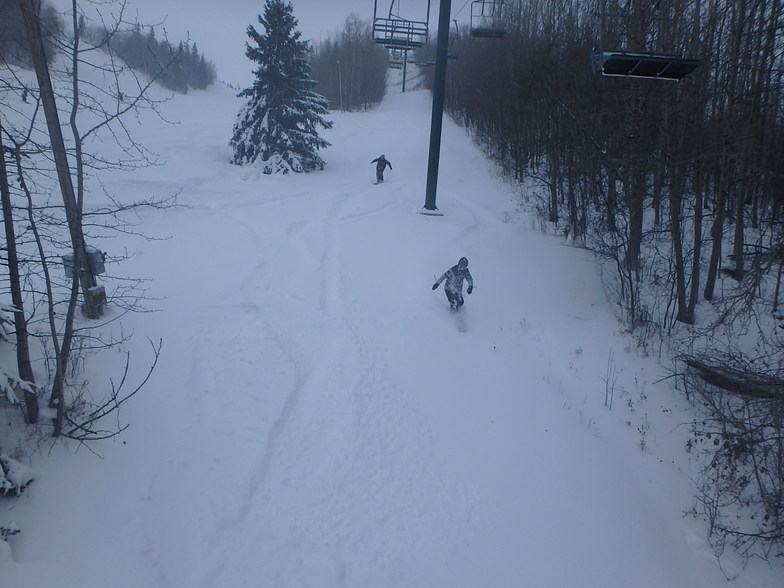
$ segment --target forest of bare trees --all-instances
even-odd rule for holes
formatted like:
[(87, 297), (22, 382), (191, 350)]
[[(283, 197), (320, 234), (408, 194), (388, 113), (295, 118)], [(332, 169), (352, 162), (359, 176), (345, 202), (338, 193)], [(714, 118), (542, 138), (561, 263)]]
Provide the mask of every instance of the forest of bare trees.
[[(134, 139), (124, 120), (145, 110), (156, 112), (159, 103), (148, 94), (151, 87), (176, 60), (176, 54), (160, 65), (157, 75), (141, 76), (114, 58), (110, 41), (132, 25), (123, 19), (122, 3), (110, 28), (88, 35), (89, 24), (77, 1), (61, 16), (38, 0), (11, 0), (0, 4), (2, 15), (11, 15), (2, 31), (0, 61), (0, 179), (5, 237), (0, 261), (8, 275), (1, 291), (9, 294), (13, 305), (3, 307), (13, 318), (18, 377), (0, 369), (1, 383), (8, 401), (24, 400), (23, 415), (31, 430), (86, 441), (115, 436), (122, 427), (103, 422), (139, 390), (126, 382), (88, 401), (83, 393), (82, 370), (89, 355), (123, 345), (125, 337), (107, 336), (101, 328), (108, 300), (117, 312), (141, 309), (145, 298), (140, 278), (113, 276), (100, 283), (98, 276), (106, 273), (105, 264), (122, 261), (123, 253), (110, 258), (94, 245), (118, 232), (144, 237), (127, 218), (127, 214), (144, 207), (163, 208), (173, 205), (173, 197), (120, 203), (100, 188), (100, 175), (107, 170), (129, 170), (153, 164), (156, 157)], [(123, 155), (108, 157), (103, 151), (112, 141)], [(160, 343), (152, 346), (151, 370), (160, 352)], [(38, 406), (45, 396), (48, 407)]]
[[(616, 0), (588, 2), (579, 0), (504, 0), (503, 9), (504, 38), (474, 38), (467, 29), (452, 33), (446, 95), (446, 107), (453, 119), (466, 128), (507, 177), (535, 204), (550, 227), (579, 245), (595, 251), (605, 262), (605, 281), (625, 323), (644, 347), (666, 348), (681, 361), (675, 370), (700, 413), (693, 424), (695, 446), (704, 447), (708, 456), (696, 509), (710, 519), (715, 549), (731, 544), (747, 554), (760, 547), (767, 554), (780, 552), (784, 542), (784, 368), (782, 361), (780, 290), (784, 245), (782, 241), (782, 197), (784, 186), (784, 85), (784, 0)], [(591, 65), (592, 56), (600, 47), (692, 57), (701, 61), (694, 75), (679, 82), (600, 75)], [(741, 521), (730, 515), (737, 506), (745, 510)]]
[(312, 70), (311, 77), (318, 82), (317, 91), (330, 100), (330, 108), (353, 111), (366, 109), (370, 106), (379, 103), (384, 96), (387, 67), (387, 51), (372, 41), (370, 22), (359, 20), (355, 14), (346, 19), (343, 31), (316, 47), (310, 61)]

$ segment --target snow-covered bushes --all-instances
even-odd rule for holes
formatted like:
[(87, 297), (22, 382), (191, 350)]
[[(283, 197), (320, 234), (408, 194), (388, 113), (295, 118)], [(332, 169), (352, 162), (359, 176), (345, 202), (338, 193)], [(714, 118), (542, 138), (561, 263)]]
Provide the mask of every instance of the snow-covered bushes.
[(702, 460), (702, 471), (697, 480), (698, 488), (695, 511), (710, 521), (710, 541), (717, 553), (729, 546), (748, 557), (754, 554), (781, 555), (784, 542), (784, 443), (780, 432), (784, 429), (784, 378), (767, 366), (745, 363), (742, 355), (701, 355), (685, 359), (691, 370), (683, 380), (688, 395), (692, 397), (700, 414), (692, 423), (692, 436), (688, 447), (697, 447), (709, 457)]
[(34, 477), (32, 469), (4, 454), (0, 454), (0, 492), (3, 495), (19, 495), (34, 479)]
[(11, 560), (11, 549), (7, 542), (8, 538), (19, 533), (20, 529), (16, 523), (10, 522), (0, 523), (0, 564)]
[[(17, 404), (20, 400), (16, 393), (17, 391), (22, 392), (26, 391), (34, 393), (34, 387), (30, 382), (26, 382), (13, 373), (16, 369), (10, 367), (7, 371), (4, 365), (0, 362), (0, 397), (4, 396), (9, 403), (13, 404)], [(13, 315), (16, 309), (8, 305), (0, 305), (0, 342), (11, 342), (11, 337), (14, 332), (14, 322)]]

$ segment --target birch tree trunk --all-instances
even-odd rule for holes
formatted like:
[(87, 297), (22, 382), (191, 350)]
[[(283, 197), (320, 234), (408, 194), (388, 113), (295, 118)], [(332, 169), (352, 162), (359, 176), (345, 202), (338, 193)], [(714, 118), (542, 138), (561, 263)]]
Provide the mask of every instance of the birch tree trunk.
[(56, 438), (61, 434), (64, 415), (64, 397), (65, 371), (70, 353), (73, 334), (75, 313), (80, 285), (84, 300), (84, 313), (87, 318), (97, 318), (98, 313), (89, 296), (89, 290), (94, 284), (94, 279), (89, 269), (81, 221), (81, 211), (78, 206), (73, 185), (53, 89), (43, 46), (40, 30), (40, 5), (34, 0), (17, 0), (23, 16), (39, 88), (40, 97), (45, 116), (63, 202), (74, 255), (74, 274), (64, 330), (60, 356), (57, 360), (56, 371), (50, 404), (57, 408), (53, 434)]
[(5, 230), (9, 279), (13, 305), (15, 309), (14, 316), (16, 339), (16, 354), (19, 378), (30, 384), (32, 389), (23, 391), (26, 408), (26, 417), (29, 424), (37, 424), (39, 411), (38, 400), (35, 390), (35, 380), (30, 359), (27, 323), (24, 311), (24, 306), (16, 245), (16, 240), (7, 170), (5, 162), (5, 150), (2, 137), (3, 133), (2, 118), (0, 118), (0, 195), (2, 202), (3, 217)]

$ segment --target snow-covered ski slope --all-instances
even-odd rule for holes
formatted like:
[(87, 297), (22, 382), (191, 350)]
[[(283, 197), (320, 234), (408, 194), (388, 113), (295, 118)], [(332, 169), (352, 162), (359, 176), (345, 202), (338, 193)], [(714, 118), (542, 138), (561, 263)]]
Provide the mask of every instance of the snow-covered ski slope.
[[(136, 376), (150, 355), (146, 338), (164, 340), (162, 359), (150, 382), (120, 414), (131, 427), (120, 438), (93, 447), (102, 455), (54, 449), (35, 483), (7, 514), (24, 532), (11, 539), (14, 560), (0, 564), (2, 588), (276, 587), (313, 588), (713, 587), (729, 585), (704, 541), (705, 525), (681, 514), (691, 506), (688, 463), (683, 456), (687, 414), (679, 394), (658, 381), (664, 374), (655, 361), (639, 357), (611, 314), (593, 262), (586, 253), (539, 233), (514, 192), (494, 177), (493, 169), (462, 130), (445, 120), (438, 199), (444, 217), (422, 216), (430, 119), (429, 92), (402, 92), (393, 78), (383, 104), (367, 113), (333, 113), (324, 172), (274, 178), (229, 164), (228, 138), (241, 102), (225, 87), (173, 98), (164, 111), (180, 125), (144, 121), (140, 137), (167, 165), (105, 178), (108, 189), (126, 202), (181, 190), (182, 209), (142, 212), (144, 232), (167, 240), (114, 239), (98, 245), (111, 255), (127, 249), (135, 257), (109, 272), (148, 277), (158, 313), (126, 316), (106, 327), (136, 334), (132, 348)], [(459, 332), (442, 290), (431, 291), (433, 280), (465, 255), (477, 286), (463, 309), (468, 332)], [(782, 576), (755, 562), (732, 586), (776, 586)], [(370, 161), (383, 152), (395, 167), (377, 187)], [(91, 387), (107, 387), (111, 371), (89, 363)], [(615, 397), (611, 412), (604, 404), (609, 392)]]

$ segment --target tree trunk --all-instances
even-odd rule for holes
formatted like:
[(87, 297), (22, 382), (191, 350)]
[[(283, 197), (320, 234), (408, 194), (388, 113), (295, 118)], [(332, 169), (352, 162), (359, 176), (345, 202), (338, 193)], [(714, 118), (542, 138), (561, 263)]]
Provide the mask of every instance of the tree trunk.
[(654, 215), (653, 223), (655, 227), (659, 227), (661, 223), (661, 204), (665, 172), (665, 165), (656, 165), (653, 176), (652, 204)]
[(737, 189), (735, 204), (735, 223), (733, 253), (733, 259), (735, 263), (734, 273), (735, 280), (742, 281), (746, 272), (745, 267), (745, 255), (744, 251), (745, 239), (744, 202), (747, 192), (747, 187)]
[[(740, 282), (745, 274), (744, 253), (744, 201), (747, 191), (746, 185), (739, 185), (737, 180), (738, 176), (743, 177), (747, 171), (747, 165), (741, 158), (741, 151), (745, 151), (738, 147), (739, 141), (735, 140), (731, 144), (733, 148), (731, 153), (733, 165), (730, 169), (735, 172), (735, 180), (732, 185), (735, 198), (734, 205), (735, 225), (733, 251), (735, 265), (734, 276)], [(743, 42), (750, 43), (751, 39), (746, 29), (746, 23), (751, 18), (747, 13), (747, 0), (737, 0), (737, 14), (734, 28), (732, 34), (732, 42), (730, 55), (731, 63), (739, 64), (743, 60), (749, 67), (753, 66), (750, 53), (745, 55), (742, 51)], [(748, 72), (738, 72), (738, 67), (730, 70), (730, 82), (728, 89), (732, 114), (738, 116), (742, 114), (743, 102), (748, 98), (741, 100), (739, 96), (743, 91)], [(751, 139), (747, 137), (742, 138), (747, 142)]]
[(724, 185), (726, 172), (722, 170), (716, 188), (718, 193), (715, 205), (715, 215), (713, 224), (711, 229), (712, 247), (706, 278), (704, 294), (704, 298), (709, 301), (713, 300), (716, 282), (718, 275), (719, 267), (721, 259), (722, 243), (724, 228), (726, 198)]
[(639, 278), (639, 272), (641, 268), (640, 259), (643, 235), (645, 180), (645, 171), (638, 167), (629, 172), (630, 177), (625, 189), (629, 200), (629, 229), (627, 249), (625, 261), (625, 266)]
[(576, 198), (577, 182), (576, 178), (572, 178), (570, 173), (566, 179), (566, 187), (567, 199), (569, 210), (570, 223), (573, 236), (575, 239), (581, 236), (582, 232), (579, 219), (577, 202)]
[(53, 89), (44, 52), (40, 29), (39, 6), (35, 6), (34, 0), (17, 0), (23, 16), (39, 88), (40, 97), (45, 116), (63, 202), (74, 254), (74, 275), (61, 348), (61, 356), (57, 358), (57, 369), (50, 404), (56, 405), (57, 411), (53, 435), (60, 436), (64, 414), (64, 400), (63, 395), (67, 362), (70, 352), (74, 318), (80, 284), (84, 300), (83, 314), (88, 318), (97, 318), (98, 312), (89, 295), (89, 289), (95, 285), (93, 276), (89, 269), (81, 221), (81, 213), (75, 195)]
[(607, 200), (606, 208), (607, 218), (607, 230), (612, 233), (617, 233), (617, 224), (616, 220), (617, 208), (617, 188), (618, 174), (614, 163), (611, 163), (608, 173)]
[(551, 151), (549, 158), (549, 189), (550, 195), (549, 216), (548, 220), (557, 225), (559, 218), (558, 193), (558, 189), (560, 181), (560, 164), (557, 157)]
[(689, 324), (694, 324), (696, 307), (699, 294), (700, 277), (701, 267), (703, 210), (704, 198), (702, 180), (702, 171), (699, 165), (695, 171), (694, 222), (694, 236), (693, 255), (691, 277), (691, 286), (687, 310), (687, 316), (691, 319)]
[(74, 272), (80, 283), (84, 298), (84, 314), (89, 318), (97, 318), (98, 314), (87, 291), (95, 285), (94, 278), (89, 269), (81, 221), (81, 213), (76, 199), (54, 94), (42, 41), (38, 8), (32, 0), (17, 0), (22, 12), (38, 83), (41, 101), (45, 116), (67, 220), (74, 253)]
[(9, 279), (13, 305), (15, 309), (14, 318), (16, 337), (16, 353), (18, 372), (20, 379), (31, 384), (32, 390), (25, 389), (23, 393), (26, 407), (27, 422), (31, 424), (37, 423), (39, 411), (38, 400), (35, 390), (35, 380), (30, 359), (28, 335), (19, 269), (15, 231), (5, 157), (5, 150), (2, 139), (2, 119), (0, 119), (0, 196), (2, 204), (6, 241)]
[(682, 166), (678, 165), (672, 171), (671, 184), (669, 197), (670, 209), (670, 225), (673, 251), (675, 259), (676, 289), (677, 312), (676, 320), (687, 324), (693, 324), (693, 317), (689, 317), (686, 299), (686, 279), (685, 262), (683, 250), (682, 219), (683, 187), (684, 182)]

